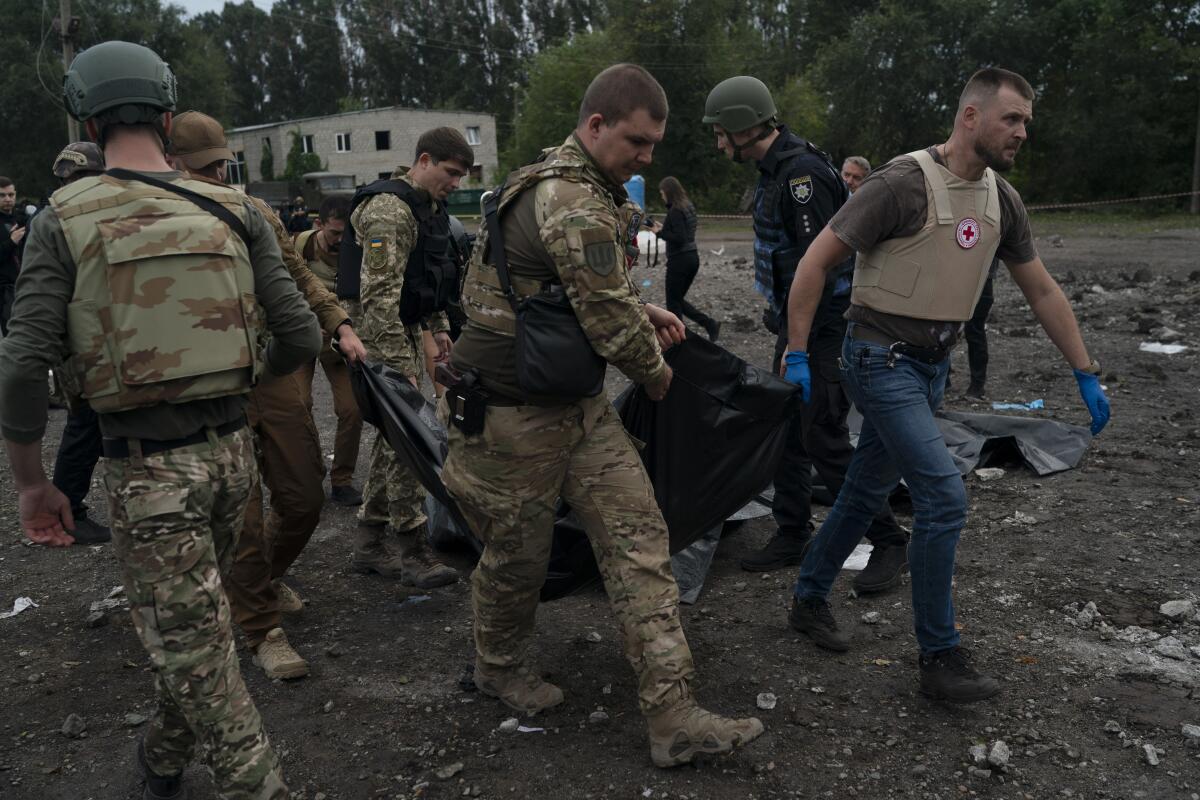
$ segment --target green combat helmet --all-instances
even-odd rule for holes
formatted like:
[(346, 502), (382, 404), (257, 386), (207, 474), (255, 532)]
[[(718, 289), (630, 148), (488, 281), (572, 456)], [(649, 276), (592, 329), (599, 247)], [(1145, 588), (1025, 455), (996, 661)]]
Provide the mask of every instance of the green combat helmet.
[(742, 150), (767, 137), (776, 128), (775, 119), (778, 112), (769, 89), (762, 81), (751, 76), (735, 76), (721, 82), (711, 90), (706, 101), (703, 123), (716, 125), (728, 133), (737, 133), (765, 123), (767, 127), (755, 138), (740, 145), (733, 144), (735, 161), (743, 161)]
[(82, 122), (94, 118), (101, 129), (107, 124), (122, 124), (157, 123), (164, 112), (174, 111), (176, 101), (176, 80), (170, 68), (154, 51), (137, 44), (121, 41), (109, 41), (88, 48), (74, 59), (63, 79), (63, 94), (66, 107), (71, 116)]

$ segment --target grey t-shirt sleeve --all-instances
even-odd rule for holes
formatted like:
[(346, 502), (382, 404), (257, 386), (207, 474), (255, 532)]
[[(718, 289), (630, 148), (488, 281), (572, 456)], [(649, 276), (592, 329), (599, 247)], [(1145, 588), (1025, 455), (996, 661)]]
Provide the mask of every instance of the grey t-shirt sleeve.
[(265, 355), (268, 368), (275, 375), (288, 374), (316, 357), (323, 342), (318, 321), (283, 262), (281, 253), (272, 228), (256, 209), (247, 201), (244, 206), (246, 211), (246, 225), (251, 235), (250, 255), (253, 269), (256, 295), (266, 314), (266, 325), (271, 334)]
[(8, 334), (0, 345), (0, 431), (5, 439), (19, 443), (38, 441), (44, 433), (47, 418), (48, 374), (50, 368), (62, 361), (66, 354), (66, 310), (74, 292), (74, 266), (59, 220), (52, 209), (46, 208), (34, 218), (28, 234), (22, 267), (16, 285), (12, 315), (8, 323)]
[(1018, 193), (1005, 179), (999, 178), (998, 183), (1002, 225), (1001, 234), (1001, 241), (996, 255), (1008, 265), (1013, 266), (1029, 262), (1038, 256), (1031, 229), (1028, 213), (1023, 202)]

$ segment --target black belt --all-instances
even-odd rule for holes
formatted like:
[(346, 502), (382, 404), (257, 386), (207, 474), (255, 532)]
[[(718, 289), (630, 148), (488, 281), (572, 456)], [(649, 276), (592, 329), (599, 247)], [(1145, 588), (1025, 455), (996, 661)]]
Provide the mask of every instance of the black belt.
[(922, 363), (930, 365), (938, 365), (950, 355), (950, 348), (929, 348), (919, 347), (900, 340), (895, 339), (873, 328), (857, 323), (852, 323), (849, 332), (851, 338), (877, 344), (888, 348), (890, 353), (898, 353)]
[[(139, 439), (143, 456), (159, 453), (208, 441), (208, 428), (203, 428), (190, 435), (170, 440)], [(128, 440), (124, 438), (103, 438), (102, 443), (103, 455), (108, 458), (128, 458), (130, 454)], [(222, 438), (240, 430), (247, 424), (245, 417), (212, 428), (218, 438)]]

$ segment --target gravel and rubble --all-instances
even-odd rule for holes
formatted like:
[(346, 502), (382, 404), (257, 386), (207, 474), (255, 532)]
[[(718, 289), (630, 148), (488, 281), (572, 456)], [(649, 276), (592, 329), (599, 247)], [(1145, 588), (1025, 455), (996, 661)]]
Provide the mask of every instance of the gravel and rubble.
[[(529, 718), (470, 689), (472, 646), (468, 582), (432, 591), (419, 603), (392, 582), (353, 575), (348, 564), (354, 511), (332, 506), (289, 580), (309, 606), (284, 622), (291, 642), (311, 663), (312, 676), (297, 682), (268, 681), (241, 650), (243, 669), (297, 800), (485, 798), (819, 798), (1200, 800), (1200, 487), (1197, 483), (1200, 367), (1200, 229), (1115, 234), (1107, 229), (1038, 230), (1042, 252), (1075, 308), (1112, 400), (1113, 421), (1075, 470), (1040, 478), (1015, 464), (995, 465), (1005, 474), (968, 477), (969, 521), (959, 546), (955, 599), (962, 635), (980, 668), (1000, 678), (1005, 690), (994, 700), (960, 708), (932, 702), (919, 695), (908, 580), (895, 592), (855, 597), (847, 574), (836, 583), (830, 602), (854, 641), (846, 654), (820, 652), (785, 623), (794, 570), (750, 577), (737, 561), (773, 534), (770, 518), (751, 520), (722, 538), (700, 600), (681, 611), (698, 670), (695, 695), (714, 711), (763, 719), (768, 733), (731, 757), (666, 772), (653, 768), (618, 630), (601, 591), (589, 591), (540, 607), (531, 664), (567, 693), (562, 706)], [(51, 551), (22, 543), (10, 476), (5, 470), (0, 496), (6, 522), (0, 542), (1, 607), (25, 595), (38, 605), (0, 623), (0, 797), (134, 800), (141, 796), (133, 765), (134, 748), (152, 710), (152, 675), (115, 587), (121, 581), (111, 545)], [(1086, 418), (1073, 380), (1009, 279), (1000, 276), (990, 331), (991, 367), (986, 400), (965, 399), (965, 353), (954, 354), (955, 388), (946, 398), (953, 409), (992, 413), (991, 402), (1046, 401), (1038, 416), (1080, 423)], [(769, 361), (772, 342), (760, 327), (762, 304), (750, 288), (750, 244), (745, 234), (701, 239), (702, 271), (688, 299), (722, 321), (722, 344), (759, 364)], [(326, 451), (331, 447), (334, 420), (324, 379), (317, 378), (316, 414)], [(198, 766), (187, 771), (192, 800), (214, 800), (210, 777)], [(640, 270), (648, 300), (661, 301), (663, 271)], [(1174, 355), (1141, 352), (1141, 342), (1166, 340), (1189, 348)], [(51, 460), (64, 416), (54, 411), (45, 456)], [(93, 515), (103, 522), (103, 498), (94, 491)], [(466, 555), (448, 554), (448, 561), (466, 569)], [(911, 526), (911, 509), (897, 508), (903, 524)]]

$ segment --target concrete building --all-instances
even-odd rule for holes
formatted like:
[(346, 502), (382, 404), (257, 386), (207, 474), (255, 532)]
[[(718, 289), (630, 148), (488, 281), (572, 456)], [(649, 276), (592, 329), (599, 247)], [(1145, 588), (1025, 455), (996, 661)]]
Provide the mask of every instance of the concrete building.
[(476, 166), (463, 186), (481, 186), (498, 179), (498, 155), (494, 115), (479, 112), (417, 109), (396, 106), (236, 128), (227, 131), (228, 144), (237, 159), (231, 166), (230, 183), (240, 184), (262, 180), (263, 151), (270, 147), (276, 176), (282, 174), (292, 142), (292, 131), (299, 135), (303, 151), (317, 154), (328, 171), (354, 175), (358, 185), (389, 176), (398, 164), (412, 164), (417, 140), (423, 132), (436, 127), (452, 127), (461, 130), (475, 152)]

